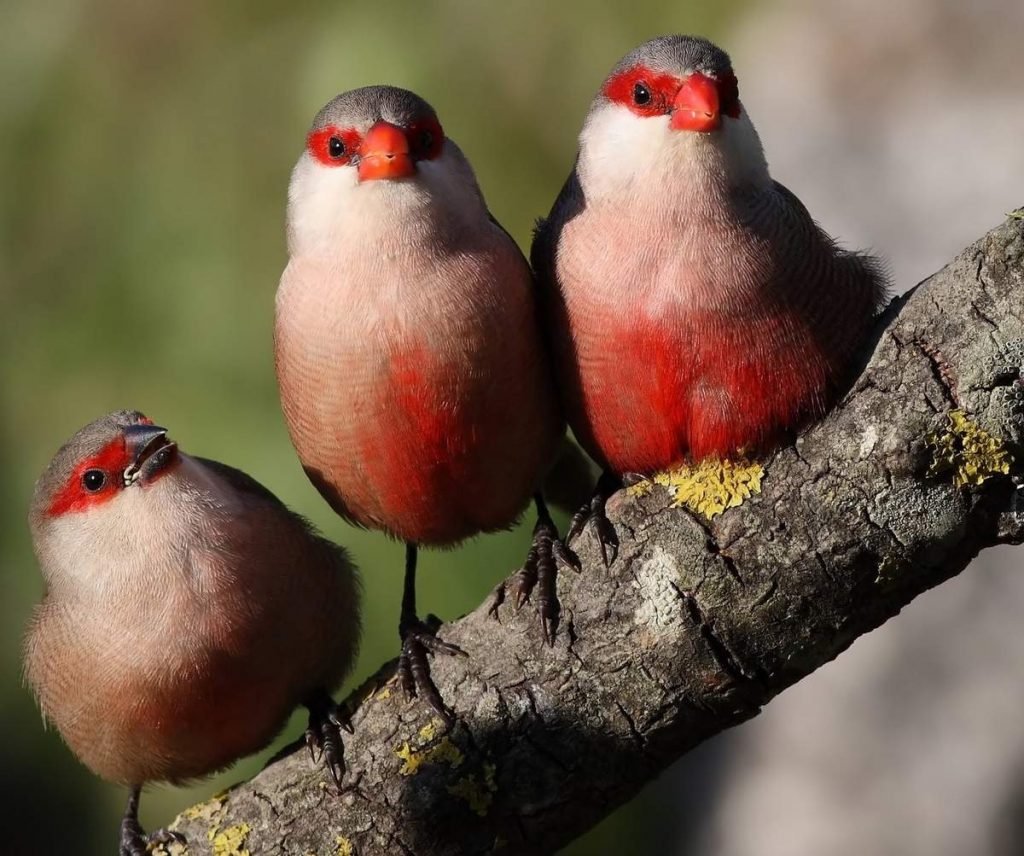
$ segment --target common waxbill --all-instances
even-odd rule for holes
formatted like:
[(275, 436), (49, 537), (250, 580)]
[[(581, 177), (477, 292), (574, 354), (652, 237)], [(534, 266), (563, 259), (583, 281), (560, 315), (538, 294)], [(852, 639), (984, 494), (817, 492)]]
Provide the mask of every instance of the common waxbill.
[(416, 614), (415, 570), (418, 545), (450, 546), (479, 533), (509, 528), (535, 494), (539, 517), (521, 598), (536, 583), (544, 633), (549, 637), (557, 619), (553, 555), (568, 558), (537, 492), (565, 430), (538, 324), (535, 289), (528, 264), (513, 240), (491, 217), (467, 158), (445, 133), (431, 105), (413, 93), (388, 85), (346, 91), (317, 113), (290, 181), (287, 226), (289, 261), (276, 296), (276, 365), (283, 409), (294, 446), (309, 477), (338, 514), (355, 524), (383, 531), (407, 544), (404, 592), (400, 617), (400, 680), (408, 696), (421, 696), (447, 720), (451, 717), (430, 677), (427, 653), (463, 654), (456, 646), (441, 641)]
[(728, 55), (705, 38), (667, 35), (644, 43), (616, 64), (593, 101), (581, 133), (577, 161), (548, 218), (538, 224), (531, 255), (549, 311), (548, 325), (563, 403), (577, 440), (605, 469), (589, 509), (573, 518), (569, 540), (593, 519), (603, 547), (617, 547), (616, 535), (604, 515), (604, 501), (626, 473), (648, 474), (690, 461), (765, 451), (822, 413), (832, 402), (887, 290), (881, 265), (870, 256), (841, 249), (816, 224), (798, 199), (770, 176), (758, 136), (742, 102)]
[(80, 760), (100, 777), (132, 788), (120, 835), (121, 856), (146, 854), (148, 843), (181, 837), (173, 833), (144, 834), (137, 815), (140, 788), (150, 781), (178, 782), (211, 773), (269, 744), (298, 703), (311, 711), (307, 742), (322, 752), (337, 785), (343, 772), (340, 729), (347, 722), (327, 693), (339, 684), (353, 662), (359, 635), (359, 592), (356, 571), (343, 550), (321, 537), (258, 482), (230, 466), (181, 453), (164, 430), (138, 412), (120, 410), (82, 427), (57, 453), (37, 483), (28, 520), (47, 592), (30, 621), (25, 641), (25, 672), (46, 720), (54, 725)]

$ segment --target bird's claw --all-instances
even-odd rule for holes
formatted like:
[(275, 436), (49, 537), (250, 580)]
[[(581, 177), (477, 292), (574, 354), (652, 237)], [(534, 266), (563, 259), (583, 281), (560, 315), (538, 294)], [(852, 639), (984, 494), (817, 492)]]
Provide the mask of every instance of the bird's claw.
[(421, 698), (438, 714), (449, 728), (454, 724), (455, 715), (444, 703), (439, 691), (432, 679), (427, 655), (441, 654), (466, 657), (467, 653), (457, 645), (443, 641), (435, 635), (436, 628), (417, 619), (409, 622), (403, 622), (400, 628), (402, 646), (397, 670), (399, 681), (408, 699)]
[(344, 756), (344, 748), (340, 731), (353, 732), (350, 716), (346, 707), (336, 704), (326, 692), (318, 694), (305, 703), (310, 713), (305, 735), (305, 740), (312, 762), (317, 765), (322, 761), (327, 768), (338, 791), (342, 792), (342, 781), (345, 773)]
[(522, 567), (510, 580), (500, 585), (495, 591), (488, 613), (497, 619), (498, 607), (505, 601), (506, 589), (511, 590), (516, 611), (531, 600), (532, 592), (537, 591), (537, 606), (544, 640), (550, 648), (554, 645), (560, 614), (560, 606), (557, 596), (557, 568), (560, 563), (579, 573), (581, 564), (576, 554), (560, 540), (554, 524), (548, 519), (540, 518), (535, 526), (532, 544)]
[(581, 561), (574, 551), (570, 548), (560, 539), (555, 538), (552, 542), (552, 549), (554, 557), (558, 563), (570, 567), (574, 572), (579, 573), (583, 570)]
[(592, 525), (599, 542), (603, 565), (608, 568), (613, 564), (617, 556), (619, 541), (615, 528), (605, 513), (605, 497), (596, 495), (592, 500), (573, 516), (566, 539), (569, 544), (575, 541), (589, 525)]
[(622, 479), (607, 471), (599, 479), (591, 499), (578, 511), (572, 516), (566, 538), (566, 543), (571, 544), (581, 535), (588, 525), (592, 525), (599, 542), (603, 564), (608, 568), (615, 562), (619, 546), (619, 540), (613, 524), (606, 515), (606, 501), (622, 484)]
[(504, 580), (496, 586), (492, 592), (491, 602), (487, 612), (488, 616), (499, 621), (499, 608), (505, 602), (507, 591), (507, 584)]
[(180, 833), (165, 829), (161, 829), (148, 834), (143, 829), (138, 818), (138, 810), (140, 795), (140, 787), (133, 787), (130, 793), (127, 805), (121, 820), (118, 852), (120, 856), (149, 856), (153, 847), (175, 843), (187, 846), (187, 838)]
[(616, 559), (619, 546), (619, 540), (614, 526), (604, 513), (603, 507), (600, 516), (594, 518), (594, 525), (600, 544), (602, 560), (606, 568), (610, 567)]
[(165, 829), (157, 830), (151, 833), (144, 832), (136, 818), (126, 819), (122, 823), (120, 835), (119, 856), (150, 856), (154, 847), (172, 844), (187, 845), (187, 839), (183, 834)]

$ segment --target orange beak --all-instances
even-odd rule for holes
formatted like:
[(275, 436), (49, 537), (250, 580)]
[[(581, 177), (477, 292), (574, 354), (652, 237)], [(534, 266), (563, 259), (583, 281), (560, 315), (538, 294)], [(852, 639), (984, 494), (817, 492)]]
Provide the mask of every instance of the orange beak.
[(414, 175), (416, 170), (406, 133), (403, 129), (382, 120), (375, 123), (365, 136), (358, 150), (358, 176), (360, 181), (368, 181), (382, 179), (390, 180), (408, 177)]
[(717, 82), (701, 73), (693, 73), (685, 80), (674, 101), (670, 125), (673, 129), (704, 132), (716, 131), (721, 126), (720, 103)]

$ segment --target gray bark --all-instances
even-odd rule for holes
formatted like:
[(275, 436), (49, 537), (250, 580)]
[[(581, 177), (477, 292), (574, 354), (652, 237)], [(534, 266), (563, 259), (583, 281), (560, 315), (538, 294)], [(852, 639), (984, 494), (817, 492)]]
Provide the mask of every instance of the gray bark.
[[(890, 305), (865, 351), (860, 375), (838, 407), (767, 463), (762, 493), (710, 521), (673, 507), (660, 487), (639, 498), (621, 491), (608, 505), (622, 542), (617, 561), (606, 571), (589, 532), (575, 544), (585, 566), (579, 576), (563, 570), (558, 581), (563, 618), (553, 650), (543, 646), (535, 610), (501, 607), (499, 623), (488, 617), (486, 604), (439, 632), (472, 656), (434, 659), (433, 676), (459, 720), (447, 735), (423, 705), (404, 700), (389, 663), (352, 698), (355, 734), (345, 740), (347, 793), (339, 795), (298, 746), (278, 757), (252, 780), (181, 816), (175, 826), (190, 838), (189, 853), (385, 854), (538, 853), (554, 851), (594, 825), (694, 745), (755, 715), (775, 695), (841, 653), (853, 640), (889, 619), (918, 594), (960, 572), (982, 548), (1024, 540), (1024, 359), (1024, 221), (1013, 216), (928, 280)], [(952, 411), (965, 413), (969, 427), (953, 431)], [(986, 473), (986, 466), (1009, 461), (1010, 474)], [(957, 473), (982, 484), (955, 485)]]

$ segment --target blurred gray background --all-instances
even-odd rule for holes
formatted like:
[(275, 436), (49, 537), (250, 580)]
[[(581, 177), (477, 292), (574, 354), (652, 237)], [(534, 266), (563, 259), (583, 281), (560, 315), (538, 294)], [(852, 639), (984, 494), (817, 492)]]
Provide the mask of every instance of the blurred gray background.
[[(9, 854), (111, 854), (125, 792), (94, 779), (43, 724), (20, 679), (19, 648), (23, 625), (41, 590), (24, 520), (34, 480), (59, 444), (83, 423), (115, 407), (138, 407), (169, 428), (186, 449), (244, 467), (353, 552), (365, 572), (366, 630), (355, 682), (395, 655), (402, 549), (377, 534), (355, 531), (335, 518), (306, 481), (288, 442), (278, 407), (270, 353), (273, 294), (284, 262), (283, 209), (287, 179), (314, 111), (340, 90), (381, 81), (407, 86), (427, 97), (472, 161), (493, 212), (526, 248), (533, 218), (546, 211), (572, 163), (576, 135), (594, 91), (615, 59), (649, 36), (667, 32), (705, 33), (731, 51), (745, 106), (762, 135), (772, 170), (845, 245), (870, 247), (889, 259), (900, 291), (917, 283), (1024, 201), (1024, 97), (1021, 93), (1024, 5), (1018, 0), (881, 0), (689, 3), (471, 2), (356, 4), (320, 1), (150, 4), (89, 0), (4, 0), (0, 21), (0, 465), (0, 561), (3, 571), (0, 617), (0, 851)], [(772, 703), (758, 719), (699, 748), (565, 853), (670, 853), (733, 856), (1016, 854), (1024, 851), (1024, 640), (1018, 614), (1024, 603), (1023, 550), (988, 553), (961, 577), (920, 598), (899, 617)], [(457, 552), (426, 554), (420, 575), (422, 607), (450, 619), (475, 606), (524, 553), (528, 529), (477, 540)], [(273, 749), (191, 789), (154, 788), (144, 800), (143, 821), (155, 828), (187, 805), (255, 772)], [(296, 739), (303, 723), (296, 717), (280, 742)]]

